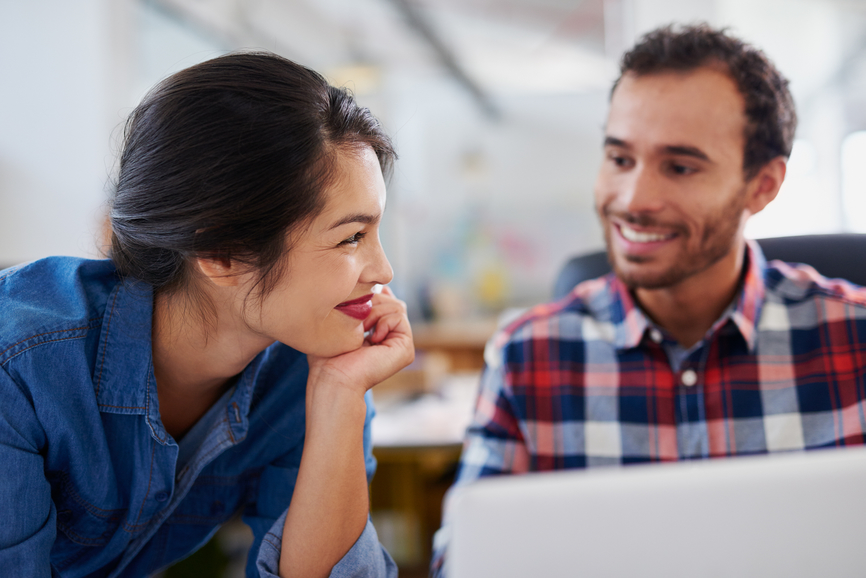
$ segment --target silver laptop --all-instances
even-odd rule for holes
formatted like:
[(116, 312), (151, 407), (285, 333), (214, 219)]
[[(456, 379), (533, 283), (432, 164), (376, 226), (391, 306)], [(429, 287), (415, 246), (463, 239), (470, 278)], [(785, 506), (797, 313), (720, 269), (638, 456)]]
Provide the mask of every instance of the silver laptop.
[(866, 448), (848, 448), (764, 456), (487, 478), (457, 491), (453, 498), (451, 540), (446, 564), (448, 578), (597, 577), (763, 577), (866, 577)]

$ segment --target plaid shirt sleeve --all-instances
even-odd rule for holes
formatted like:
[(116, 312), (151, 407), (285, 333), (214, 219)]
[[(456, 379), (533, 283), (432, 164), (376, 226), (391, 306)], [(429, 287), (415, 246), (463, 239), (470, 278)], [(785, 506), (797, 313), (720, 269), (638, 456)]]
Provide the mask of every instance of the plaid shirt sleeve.
[(498, 339), (494, 338), (488, 346), (487, 363), (482, 376), (473, 420), (467, 431), (456, 485), (462, 485), (481, 477), (506, 473), (521, 473), (529, 470), (529, 453), (526, 446), (526, 437), (521, 430), (518, 407), (514, 402), (506, 381), (505, 366), (502, 347), (497, 345)]

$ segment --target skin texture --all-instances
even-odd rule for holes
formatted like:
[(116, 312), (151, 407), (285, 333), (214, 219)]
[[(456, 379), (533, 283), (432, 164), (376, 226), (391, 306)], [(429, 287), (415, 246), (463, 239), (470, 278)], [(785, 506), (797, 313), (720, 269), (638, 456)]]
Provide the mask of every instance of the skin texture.
[(687, 348), (699, 341), (731, 301), (736, 292), (742, 270), (745, 241), (742, 233), (747, 219), (764, 208), (775, 197), (784, 178), (787, 161), (782, 157), (771, 160), (749, 181), (744, 180), (743, 164), (745, 104), (735, 84), (719, 66), (705, 66), (689, 72), (667, 72), (638, 76), (626, 73), (612, 96), (605, 137), (605, 157), (596, 182), (595, 194), (596, 208), (604, 230), (610, 260), (617, 275), (630, 287), (643, 310)]
[[(233, 382), (235, 377), (261, 351), (277, 340), (307, 354), (310, 368), (307, 386), (306, 442), (295, 489), (284, 529), (280, 571), (282, 576), (326, 576), (360, 536), (368, 516), (368, 499), (363, 450), (363, 431), (366, 409), (363, 397), (367, 390), (412, 362), (414, 350), (405, 304), (395, 298), (387, 287), (372, 297), (372, 312), (361, 321), (334, 309), (342, 302), (371, 294), (374, 285), (389, 283), (393, 273), (379, 242), (378, 231), (386, 199), (385, 185), (376, 156), (367, 146), (359, 150), (337, 150), (336, 176), (327, 191), (324, 211), (291, 236), (286, 270), (274, 289), (262, 299), (254, 298), (257, 274), (234, 261), (198, 258), (198, 290), (205, 293), (214, 305), (213, 325), (204, 328), (191, 308), (189, 294), (155, 299), (153, 347), (161, 416), (166, 429), (175, 436), (184, 434)], [(365, 340), (365, 331), (375, 328)]]

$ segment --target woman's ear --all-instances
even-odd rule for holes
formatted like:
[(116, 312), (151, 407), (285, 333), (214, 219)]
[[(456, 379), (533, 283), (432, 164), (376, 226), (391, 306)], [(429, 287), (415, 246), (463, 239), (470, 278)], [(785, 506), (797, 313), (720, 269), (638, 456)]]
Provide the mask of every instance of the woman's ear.
[(199, 270), (206, 278), (219, 287), (233, 287), (239, 285), (242, 279), (242, 273), (240, 263), (234, 261), (227, 257), (201, 257), (194, 259)]

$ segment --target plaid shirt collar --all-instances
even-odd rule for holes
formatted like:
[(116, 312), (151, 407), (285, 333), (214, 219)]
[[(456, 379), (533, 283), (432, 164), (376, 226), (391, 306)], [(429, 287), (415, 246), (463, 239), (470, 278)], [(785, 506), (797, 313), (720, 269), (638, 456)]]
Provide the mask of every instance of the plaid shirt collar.
[[(764, 300), (766, 289), (764, 281), (766, 261), (759, 246), (754, 240), (747, 241), (745, 265), (746, 271), (742, 286), (734, 302), (712, 326), (707, 335), (713, 335), (730, 320), (742, 336), (750, 351), (754, 351), (757, 334), (757, 323)], [(612, 273), (605, 278), (606, 282), (597, 286), (598, 292), (590, 299), (591, 307), (599, 313), (606, 309), (615, 328), (614, 343), (618, 349), (627, 349), (637, 347), (647, 332), (655, 326), (635, 302), (632, 292)], [(604, 298), (601, 293), (607, 294)]]

